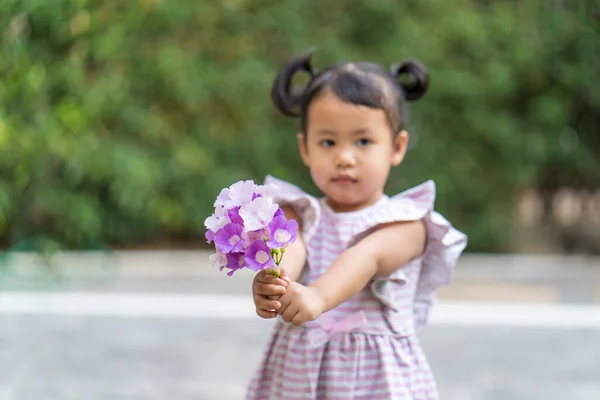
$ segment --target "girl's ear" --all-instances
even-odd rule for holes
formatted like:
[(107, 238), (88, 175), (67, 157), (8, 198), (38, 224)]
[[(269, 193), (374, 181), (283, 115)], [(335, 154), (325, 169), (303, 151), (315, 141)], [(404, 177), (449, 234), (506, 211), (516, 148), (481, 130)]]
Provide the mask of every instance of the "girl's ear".
[(394, 140), (393, 145), (391, 161), (391, 166), (396, 166), (400, 165), (403, 160), (407, 150), (408, 140), (408, 133), (405, 129), (397, 134)]
[(310, 166), (309, 163), (308, 152), (307, 148), (306, 137), (304, 133), (300, 132), (297, 135), (298, 146), (301, 157), (305, 165), (308, 167)]

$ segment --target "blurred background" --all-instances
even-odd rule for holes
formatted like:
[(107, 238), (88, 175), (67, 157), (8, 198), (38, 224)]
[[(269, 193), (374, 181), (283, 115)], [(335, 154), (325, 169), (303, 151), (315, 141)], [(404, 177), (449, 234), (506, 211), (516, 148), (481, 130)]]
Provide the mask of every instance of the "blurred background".
[(432, 178), (437, 184), (436, 208), (469, 236), (469, 246), (458, 267), (454, 284), (440, 291), (441, 309), (422, 338), (445, 399), (600, 399), (600, 117), (600, 1), (524, 0), (291, 1), (257, 0), (192, 1), (188, 0), (0, 0), (0, 375), (0, 399), (243, 399), (243, 391), (270, 332), (270, 324), (255, 317), (248, 301), (250, 275), (241, 273), (229, 280), (208, 266), (203, 223), (219, 190), (242, 178), (261, 182), (267, 173), (293, 182), (318, 195), (296, 152), (298, 121), (281, 116), (270, 102), (270, 87), (279, 68), (293, 55), (317, 46), (313, 61), (317, 70), (337, 61), (373, 61), (385, 66), (416, 57), (429, 68), (431, 83), (428, 95), (409, 106), (410, 154), (393, 173), (386, 191), (390, 195)]

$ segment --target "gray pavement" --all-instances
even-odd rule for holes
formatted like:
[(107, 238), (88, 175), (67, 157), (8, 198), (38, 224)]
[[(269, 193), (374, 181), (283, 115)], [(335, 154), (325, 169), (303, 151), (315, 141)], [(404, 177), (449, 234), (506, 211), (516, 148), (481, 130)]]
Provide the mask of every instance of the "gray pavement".
[[(225, 400), (242, 399), (247, 382), (259, 361), (273, 323), (256, 318), (216, 319), (201, 317), (187, 318), (70, 316), (0, 314), (0, 400), (22, 400), (221, 399)], [(529, 399), (562, 400), (600, 400), (600, 328), (461, 325), (438, 325), (428, 327), (419, 335), (438, 381), (443, 400), (506, 400)], [(127, 252), (97, 255), (71, 254), (57, 260), (55, 274), (40, 271), (35, 258), (20, 258), (4, 265), (0, 281), (0, 291), (14, 291), (178, 293), (232, 295), (247, 295), (252, 275), (242, 272), (230, 278), (208, 266), (205, 252)], [(513, 302), (600, 305), (600, 264), (598, 258), (576, 257), (512, 257), (467, 255), (459, 265), (453, 285), (440, 291), (441, 299), (478, 302)]]
[[(46, 400), (205, 399), (241, 400), (248, 381), (261, 356), (271, 326), (271, 322), (256, 320), (225, 321), (221, 320), (182, 320), (49, 317), (5, 317), (0, 319), (0, 400)], [(555, 330), (523, 328), (429, 327), (421, 335), (422, 342), (438, 381), (443, 400), (504, 400), (527, 399), (565, 400), (595, 400), (600, 394), (600, 331), (586, 330)]]

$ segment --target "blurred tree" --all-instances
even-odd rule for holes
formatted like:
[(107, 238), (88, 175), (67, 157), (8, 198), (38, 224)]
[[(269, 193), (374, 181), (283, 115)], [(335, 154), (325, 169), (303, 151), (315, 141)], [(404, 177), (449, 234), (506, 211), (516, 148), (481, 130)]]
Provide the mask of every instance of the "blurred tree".
[(371, 60), (386, 65), (411, 57), (420, 58), (431, 70), (431, 91), (421, 102), (411, 105), (409, 119), (413, 150), (403, 165), (394, 172), (387, 191), (392, 193), (431, 178), (437, 182), (439, 210), (470, 236), (470, 251), (510, 251), (516, 194), (528, 187), (551, 193), (564, 186), (597, 188), (600, 184), (600, 77), (600, 2), (446, 0), (325, 1), (306, 3), (289, 0), (170, 1), (62, 0), (0, 0), (0, 77), (0, 234), (10, 245), (40, 233), (77, 247), (91, 239), (116, 244), (139, 243), (162, 237), (202, 238), (204, 220), (219, 189), (241, 178), (261, 180), (267, 173), (292, 180), (311, 191), (315, 189), (296, 155), (296, 122), (279, 116), (269, 101), (269, 88), (278, 68), (291, 56), (316, 44), (319, 48), (314, 61), (318, 68), (340, 59)]

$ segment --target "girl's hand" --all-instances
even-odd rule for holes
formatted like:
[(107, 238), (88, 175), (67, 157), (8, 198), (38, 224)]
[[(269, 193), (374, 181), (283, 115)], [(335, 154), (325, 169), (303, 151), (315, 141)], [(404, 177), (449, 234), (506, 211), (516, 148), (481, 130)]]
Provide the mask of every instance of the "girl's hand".
[(277, 315), (276, 311), (282, 306), (278, 300), (280, 296), (284, 294), (289, 283), (289, 279), (285, 273), (281, 270), (281, 278), (277, 278), (271, 275), (265, 270), (260, 270), (255, 277), (252, 286), (253, 298), (255, 305), (257, 315), (265, 319), (275, 318)]
[(277, 310), (278, 314), (282, 315), (282, 319), (286, 322), (290, 322), (295, 326), (300, 326), (306, 322), (314, 320), (320, 316), (325, 310), (325, 301), (320, 291), (313, 287), (302, 285), (296, 282), (290, 282), (284, 294), (279, 299), (280, 306)]

